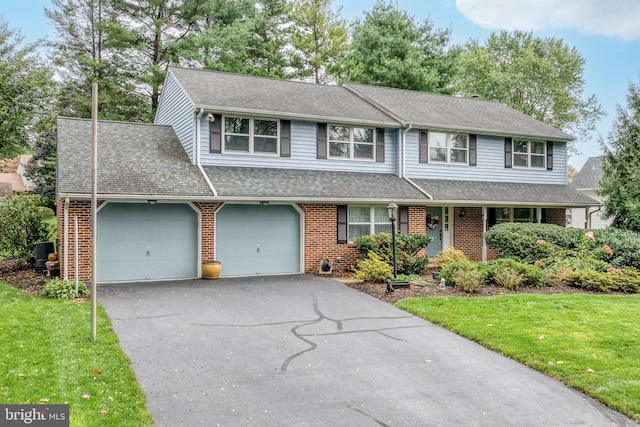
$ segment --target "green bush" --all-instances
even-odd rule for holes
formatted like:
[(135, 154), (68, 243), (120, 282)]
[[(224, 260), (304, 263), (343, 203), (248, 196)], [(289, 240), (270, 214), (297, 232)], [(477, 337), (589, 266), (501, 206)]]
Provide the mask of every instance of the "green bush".
[(606, 272), (595, 271), (590, 269), (576, 270), (566, 274), (564, 281), (572, 286), (591, 291), (604, 292), (617, 292), (636, 293), (640, 292), (640, 276), (637, 270), (632, 268), (618, 269), (613, 268)]
[(19, 195), (14, 197), (9, 196), (0, 201), (0, 244), (1, 251), (0, 256), (16, 256), (26, 258), (33, 257), (35, 243), (48, 240), (50, 233), (46, 220), (54, 215), (53, 211), (45, 205), (45, 201), (38, 195)]
[[(47, 298), (70, 299), (76, 298), (75, 282), (72, 280), (65, 280), (57, 278), (46, 280), (41, 292), (41, 296)], [(86, 297), (89, 293), (87, 287), (83, 282), (78, 282), (78, 297)]]
[(383, 282), (393, 274), (393, 267), (385, 262), (373, 251), (368, 251), (368, 258), (359, 260), (357, 263), (356, 270), (353, 276), (357, 279), (378, 282)]
[[(427, 255), (419, 256), (418, 254), (422, 249), (426, 249), (427, 245), (431, 242), (432, 237), (428, 235), (418, 234), (396, 234), (396, 267), (398, 274), (420, 274), (427, 266), (429, 261)], [(361, 259), (367, 258), (370, 251), (376, 253), (382, 261), (392, 265), (393, 261), (392, 248), (392, 237), (391, 233), (380, 233), (375, 235), (362, 236), (355, 239), (355, 244), (360, 253)]]
[(457, 249), (450, 247), (441, 251), (436, 255), (431, 263), (432, 267), (441, 268), (445, 265), (450, 262), (457, 261), (463, 261), (468, 259), (462, 250)]
[(568, 270), (557, 264), (553, 264), (548, 266), (544, 266), (541, 271), (542, 279), (544, 285), (549, 287), (553, 287), (558, 285), (564, 278), (565, 274)]
[(594, 231), (596, 242), (599, 247), (609, 246), (613, 253), (612, 257), (606, 261), (617, 268), (630, 267), (640, 269), (640, 233), (618, 229), (606, 229), (604, 230), (598, 230)]
[(479, 273), (482, 285), (486, 282), (488, 274), (487, 263), (468, 261), (453, 261), (446, 264), (441, 271), (440, 278), (445, 280), (446, 285), (452, 286), (456, 285), (456, 281), (464, 272), (473, 271)]
[(489, 274), (487, 279), (491, 282), (497, 282), (496, 276), (501, 270), (510, 269), (515, 271), (522, 276), (523, 280), (522, 284), (528, 286), (533, 286), (540, 287), (544, 285), (541, 270), (538, 266), (517, 261), (512, 259), (503, 258), (489, 262), (488, 268)]
[(474, 293), (478, 291), (480, 287), (484, 285), (484, 281), (482, 273), (478, 270), (459, 270), (454, 274), (454, 278), (456, 285), (456, 289), (462, 292), (470, 293)]
[(495, 270), (492, 275), (494, 283), (498, 286), (503, 287), (510, 290), (518, 290), (525, 280), (525, 277), (519, 272), (516, 269), (507, 267), (507, 268)]

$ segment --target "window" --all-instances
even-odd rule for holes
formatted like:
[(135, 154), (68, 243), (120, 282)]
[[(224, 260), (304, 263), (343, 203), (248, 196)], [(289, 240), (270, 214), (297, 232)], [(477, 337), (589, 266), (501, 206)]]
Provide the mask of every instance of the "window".
[(462, 134), (451, 134), (435, 132), (429, 132), (429, 162), (435, 162), (463, 164), (467, 164), (468, 142), (468, 135)]
[(546, 157), (546, 143), (542, 141), (535, 141), (517, 140), (513, 139), (513, 163), (514, 167), (531, 168), (536, 168), (541, 169), (546, 167), (545, 161)]
[(279, 128), (277, 120), (259, 119), (236, 117), (224, 117), (224, 150), (228, 152), (239, 152), (253, 154), (278, 154)]
[(504, 207), (502, 208), (495, 208), (495, 224), (498, 224), (508, 222), (516, 222), (537, 223), (537, 208), (510, 208)]
[(329, 158), (346, 159), (353, 159), (374, 160), (374, 128), (368, 128), (352, 127), (339, 125), (328, 125)]
[(383, 232), (391, 232), (391, 223), (389, 219), (387, 207), (359, 207), (349, 206), (348, 213), (348, 237), (351, 241), (360, 236), (375, 234)]

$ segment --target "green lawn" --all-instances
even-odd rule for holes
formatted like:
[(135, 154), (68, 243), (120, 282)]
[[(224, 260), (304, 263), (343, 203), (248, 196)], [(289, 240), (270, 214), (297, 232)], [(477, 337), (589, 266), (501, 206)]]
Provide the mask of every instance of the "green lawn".
[(129, 360), (121, 349), (108, 317), (102, 307), (98, 305), (97, 328), (97, 341), (91, 341), (91, 301), (80, 302), (44, 299), (32, 295), (0, 282), (0, 401), (4, 404), (70, 404), (70, 426), (153, 426), (153, 420), (145, 408), (145, 397), (129, 365)]
[(398, 307), (446, 328), (547, 374), (595, 398), (640, 422), (640, 295), (621, 296), (576, 294), (572, 295), (542, 295), (520, 294), (475, 298), (453, 297), (409, 299), (398, 302)]

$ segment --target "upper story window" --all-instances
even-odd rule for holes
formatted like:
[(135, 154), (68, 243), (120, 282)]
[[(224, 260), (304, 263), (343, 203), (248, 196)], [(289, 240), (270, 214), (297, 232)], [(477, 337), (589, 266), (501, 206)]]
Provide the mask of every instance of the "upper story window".
[(374, 143), (375, 128), (354, 127), (339, 125), (328, 125), (328, 131), (329, 157), (339, 159), (374, 160), (375, 156)]
[(428, 138), (429, 144), (429, 162), (438, 163), (468, 164), (468, 135), (464, 134), (458, 134), (434, 132), (429, 132)]
[(349, 206), (348, 211), (348, 237), (351, 241), (360, 236), (376, 234), (383, 232), (391, 232), (391, 224), (388, 213), (387, 207), (377, 207)]
[(535, 168), (542, 169), (546, 168), (546, 155), (547, 143), (542, 141), (530, 141), (513, 139), (513, 167), (530, 168)]
[(277, 155), (279, 152), (279, 126), (276, 120), (224, 116), (224, 151), (254, 154), (268, 154)]

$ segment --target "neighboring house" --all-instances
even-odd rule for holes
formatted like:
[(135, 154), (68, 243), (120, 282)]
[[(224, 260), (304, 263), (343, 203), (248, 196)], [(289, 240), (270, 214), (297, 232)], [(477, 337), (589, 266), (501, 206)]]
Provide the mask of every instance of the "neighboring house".
[(611, 221), (603, 219), (601, 215), (603, 208), (603, 198), (597, 194), (600, 187), (600, 181), (602, 177), (602, 157), (589, 157), (570, 185), (575, 190), (595, 200), (597, 203), (593, 206), (582, 208), (574, 208), (569, 211), (570, 213), (567, 226), (576, 228), (599, 229), (610, 227)]
[(11, 167), (12, 171), (0, 173), (0, 197), (13, 196), (23, 193), (29, 193), (33, 191), (34, 187), (33, 183), (25, 176), (25, 166), (32, 157), (31, 155), (21, 155), (13, 159), (6, 159), (5, 163), (12, 165)]
[[(317, 272), (323, 259), (335, 260), (338, 271), (353, 267), (358, 255), (352, 241), (357, 236), (392, 230), (386, 207), (391, 201), (399, 205), (398, 232), (429, 233), (434, 239), (427, 249), (429, 257), (450, 245), (462, 250), (473, 260), (492, 258), (482, 234), (495, 223), (511, 221), (548, 222), (565, 226), (566, 208), (592, 206), (594, 200), (566, 186), (566, 144), (573, 137), (497, 102), (361, 85), (330, 86), (172, 67), (168, 71), (154, 125), (99, 121), (98, 148), (97, 278), (98, 282), (200, 277), (202, 261), (221, 260), (223, 276)], [(58, 122), (58, 210), (62, 274), (73, 277), (75, 217), (79, 232), (79, 274), (82, 281), (90, 278), (91, 124), (89, 120), (60, 118)]]

